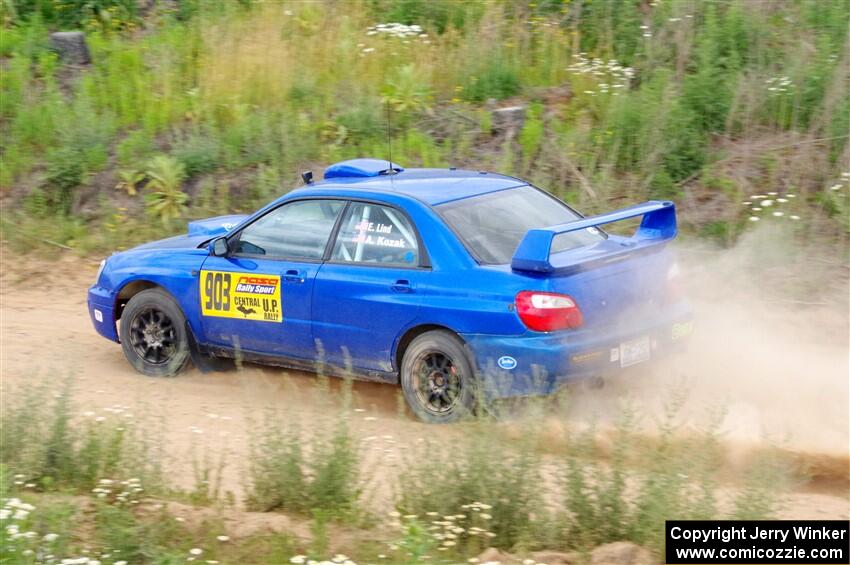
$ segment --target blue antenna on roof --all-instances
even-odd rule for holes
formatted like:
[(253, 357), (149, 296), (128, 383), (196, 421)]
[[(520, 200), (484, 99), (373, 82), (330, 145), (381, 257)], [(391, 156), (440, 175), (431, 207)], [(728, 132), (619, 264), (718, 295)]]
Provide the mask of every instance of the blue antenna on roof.
[(386, 174), (390, 175), (391, 188), (394, 188), (393, 177), (396, 173), (395, 166), (392, 159), (391, 129), (391, 108), (389, 99), (386, 100), (387, 122), (387, 138), (388, 148), (389, 166)]

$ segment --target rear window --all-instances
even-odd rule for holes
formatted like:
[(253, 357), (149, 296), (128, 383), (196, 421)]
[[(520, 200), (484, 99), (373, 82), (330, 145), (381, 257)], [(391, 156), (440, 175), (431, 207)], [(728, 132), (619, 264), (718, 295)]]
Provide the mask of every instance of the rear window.
[[(459, 236), (480, 262), (487, 264), (504, 264), (509, 263), (519, 243), (530, 229), (542, 228), (574, 221), (582, 217), (559, 200), (531, 186), (524, 186), (450, 202), (436, 207), (441, 216)], [(604, 233), (594, 228), (555, 236), (550, 252), (555, 253), (595, 243), (604, 238)]]

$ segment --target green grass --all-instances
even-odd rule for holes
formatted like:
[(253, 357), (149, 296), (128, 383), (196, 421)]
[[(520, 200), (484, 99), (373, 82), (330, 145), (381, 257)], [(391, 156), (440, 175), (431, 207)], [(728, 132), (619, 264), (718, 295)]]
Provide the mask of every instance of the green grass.
[(16, 477), (15, 482), (43, 491), (66, 491), (88, 493), (97, 488), (103, 479), (114, 481), (138, 479), (149, 489), (153, 490), (161, 484), (161, 462), (158, 457), (156, 438), (151, 437), (151, 430), (140, 418), (135, 420), (122, 409), (110, 409), (98, 414), (92, 411), (79, 412), (73, 401), (73, 380), (67, 378), (60, 381), (39, 380), (16, 391), (11, 400), (4, 399), (3, 413), (0, 419), (0, 461), (5, 469)]
[(343, 419), (326, 429), (304, 431), (292, 421), (285, 421), (275, 415), (269, 415), (252, 448), (251, 474), (248, 501), (250, 507), (265, 511), (278, 509), (286, 512), (316, 516), (319, 520), (329, 518), (352, 521), (357, 518), (361, 488), (359, 478), (359, 456), (355, 442)]
[[(783, 6), (782, 12), (756, 9), (744, 0), (722, 3), (662, 2), (643, 13), (636, 2), (465, 3), (378, 0), (344, 3), (329, 13), (310, 3), (181, 2), (175, 12), (161, 6), (143, 20), (128, 0), (102, 0), (96, 4), (65, 1), (61, 11), (45, 8), (52, 3), (5, 2), (2, 95), (0, 99), (0, 185), (24, 201), (37, 200), (41, 215), (77, 216), (81, 193), (96, 192), (104, 204), (84, 219), (94, 233), (106, 225), (110, 207), (123, 206), (107, 181), (123, 170), (144, 171), (150, 159), (161, 152), (181, 162), (185, 175), (176, 188), (183, 191), (211, 177), (222, 202), (217, 211), (248, 210), (297, 183), (297, 171), (358, 155), (386, 156), (386, 103), (392, 108), (394, 157), (405, 165), (493, 167), (530, 176), (534, 181), (592, 211), (610, 206), (609, 200), (679, 197), (685, 181), (711, 193), (699, 180), (720, 157), (719, 141), (751, 143), (765, 136), (839, 138), (789, 148), (811, 166), (796, 171), (797, 190), (816, 197), (840, 173), (847, 140), (848, 89), (841, 69), (850, 13), (847, 3), (807, 0)], [(47, 48), (46, 31), (77, 24), (86, 27), (94, 62), (91, 68), (69, 74)], [(516, 97), (523, 103), (537, 99), (517, 139), (493, 147), (485, 102)], [(163, 217), (191, 218), (209, 209), (198, 195), (181, 205), (175, 192), (151, 205)], [(388, 20), (422, 27), (420, 33), (402, 38), (368, 30)], [(835, 215), (815, 214), (841, 232), (848, 209), (846, 186)], [(596, 200), (577, 189), (576, 168), (595, 186)], [(568, 88), (572, 94), (547, 99), (548, 87)], [(745, 212), (734, 207), (720, 221), (735, 223)], [(762, 188), (781, 188), (781, 178), (765, 176)], [(110, 24), (91, 10), (94, 4), (111, 14)], [(132, 239), (123, 230), (111, 236), (121, 244)], [(73, 235), (59, 233), (60, 243), (78, 243)], [(144, 220), (139, 206), (129, 206), (131, 216)], [(829, 156), (823, 166), (813, 158), (825, 150)], [(572, 166), (558, 156), (567, 151)], [(143, 189), (135, 198), (152, 197)]]
[[(445, 516), (466, 515), (466, 519), (449, 519), (468, 530), (457, 537), (457, 541), (482, 549), (490, 545), (509, 548), (521, 542), (531, 542), (548, 518), (543, 503), (543, 492), (541, 488), (541, 461), (528, 439), (513, 449), (492, 449), (498, 442), (497, 430), (489, 422), (471, 426), (453, 449), (448, 449), (442, 440), (412, 452), (405, 468), (400, 475), (398, 510), (404, 515), (415, 514), (427, 524), (446, 520)], [(468, 535), (473, 526), (483, 530), (480, 534)]]
[[(226, 516), (241, 512), (233, 495), (221, 492), (222, 470), (233, 462), (222, 449), (217, 456), (192, 449), (195, 486), (188, 491), (173, 485), (161, 466), (170, 448), (164, 444), (163, 423), (152, 418), (129, 417), (123, 407), (102, 411), (103, 416), (82, 411), (75, 403), (71, 380), (56, 388), (47, 380), (4, 393), (0, 463), (0, 498), (9, 512), (25, 511), (13, 520), (18, 530), (3, 529), (7, 554), (46, 551), (71, 557), (86, 548), (108, 556), (108, 562), (159, 563), (183, 562), (194, 548), (202, 549), (205, 559), (260, 563), (301, 553), (319, 560), (340, 549), (335, 538), (341, 527), (359, 532), (350, 548), (369, 563), (385, 553), (387, 563), (461, 562), (493, 546), (521, 555), (538, 549), (587, 551), (607, 542), (628, 540), (662, 554), (665, 519), (775, 518), (789, 485), (789, 464), (776, 449), (763, 450), (735, 486), (720, 478), (725, 463), (714, 425), (700, 431), (682, 430), (676, 425), (679, 402), (672, 402), (653, 441), (628, 409), (624, 410), (618, 429), (602, 443), (594, 427), (565, 436), (565, 450), (552, 450), (538, 409), (508, 423), (484, 419), (437, 431), (447, 436), (410, 445), (398, 469), (379, 478), (391, 496), (391, 508), (378, 509), (362, 496), (371, 473), (388, 469), (366, 470), (359, 451), (359, 439), (342, 415), (311, 419), (309, 429), (302, 429), (298, 415), (269, 414), (264, 423), (247, 426), (251, 449), (243, 488), (249, 509), (287, 513), (294, 521), (309, 522), (310, 537), (298, 540), (286, 533), (254, 534), (231, 540)], [(203, 507), (207, 514), (200, 520), (179, 520), (168, 511), (168, 500)], [(345, 414), (350, 409), (348, 389), (327, 400), (327, 414)]]

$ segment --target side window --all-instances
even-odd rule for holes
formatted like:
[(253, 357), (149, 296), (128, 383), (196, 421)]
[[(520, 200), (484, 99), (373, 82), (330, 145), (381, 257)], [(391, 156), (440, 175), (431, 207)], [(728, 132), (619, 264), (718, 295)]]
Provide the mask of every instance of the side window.
[(260, 255), (274, 258), (321, 260), (329, 237), (332, 231), (337, 217), (344, 205), (343, 201), (327, 200), (307, 200), (285, 204), (265, 215), (242, 230), (235, 243), (235, 254)]
[(419, 251), (416, 235), (410, 223), (404, 215), (393, 208), (367, 203), (354, 202), (348, 208), (335, 243), (332, 255), (333, 261), (372, 264), (407, 266), (414, 267), (419, 265)]

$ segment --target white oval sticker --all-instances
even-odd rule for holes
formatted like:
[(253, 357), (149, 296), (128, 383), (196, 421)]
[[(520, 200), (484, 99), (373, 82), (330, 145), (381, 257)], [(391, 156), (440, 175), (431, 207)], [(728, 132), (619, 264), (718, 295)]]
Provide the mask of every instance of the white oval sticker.
[(498, 363), (499, 367), (506, 370), (510, 370), (514, 369), (517, 365), (516, 359), (510, 356), (503, 356), (498, 359)]

